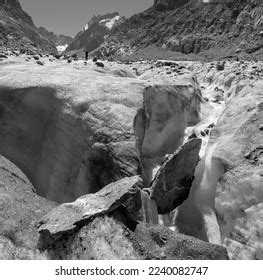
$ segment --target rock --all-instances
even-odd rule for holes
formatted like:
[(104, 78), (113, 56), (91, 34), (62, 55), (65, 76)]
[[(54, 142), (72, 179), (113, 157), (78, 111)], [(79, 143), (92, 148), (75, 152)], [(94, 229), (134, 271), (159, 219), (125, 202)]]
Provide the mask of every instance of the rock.
[(227, 62), (224, 61), (222, 62), (218, 62), (216, 66), (216, 69), (219, 71), (223, 71), (225, 68), (225, 63)]
[(59, 60), (62, 56), (62, 54), (54, 54), (53, 57)]
[(208, 127), (210, 129), (215, 127), (215, 123), (211, 123)]
[(262, 131), (263, 131), (263, 125), (260, 125), (259, 130)]
[(78, 228), (78, 224), (88, 221), (100, 215), (107, 214), (112, 212), (122, 205), (133, 199), (139, 191), (139, 189), (142, 185), (141, 179), (137, 176), (126, 178), (108, 185), (98, 192), (94, 194), (89, 194), (79, 198), (75, 202), (63, 204), (55, 208), (42, 219), (39, 224), (38, 229), (39, 232), (45, 235), (49, 235), (57, 239), (59, 237), (63, 234), (70, 233)]
[(158, 67), (163, 66), (173, 67), (177, 67), (179, 66), (178, 63), (177, 63), (174, 61), (163, 60), (159, 60), (156, 62), (156, 66)]
[(39, 60), (41, 58), (37, 55), (36, 55), (32, 57), (36, 60)]
[(189, 140), (198, 138), (195, 132), (194, 132), (189, 136)]
[(73, 61), (70, 59), (68, 59), (67, 62), (70, 63)]
[(199, 115), (201, 96), (200, 88), (190, 79), (186, 81), (178, 79), (179, 80), (174, 81), (175, 85), (170, 85), (163, 87), (155, 86), (151, 86), (145, 89), (143, 107), (138, 112), (135, 118), (134, 125), (134, 129), (137, 139), (137, 144), (140, 156), (142, 167), (142, 175), (145, 183), (145, 187), (147, 187), (153, 178), (156, 168), (161, 165), (166, 154), (173, 154), (179, 147), (183, 141), (185, 129), (188, 126), (193, 126), (200, 120)]
[(0, 54), (0, 58), (8, 58), (8, 56), (4, 54)]
[(100, 67), (104, 68), (105, 65), (101, 62), (96, 62), (96, 64), (99, 68)]
[(157, 255), (157, 259), (165, 259), (170, 260), (174, 259), (183, 260), (195, 260), (193, 259), (202, 260), (206, 259), (213, 260), (228, 260), (228, 255), (226, 249), (220, 246), (212, 244), (187, 236), (177, 233), (172, 232), (169, 228), (158, 225), (159, 226), (139, 223), (135, 231), (135, 236), (145, 244), (147, 248), (153, 255)]
[(185, 144), (168, 160), (162, 166), (159, 170), (150, 186), (151, 192), (151, 198), (155, 200), (157, 205), (159, 215), (160, 214), (166, 214), (172, 211), (180, 205), (188, 197), (192, 183), (194, 179), (194, 175), (196, 166), (199, 160), (199, 153), (201, 146), (202, 141), (198, 138), (191, 140)]
[(92, 61), (95, 62), (99, 61), (98, 60), (97, 56), (96, 58), (95, 56)]
[(200, 133), (202, 137), (204, 137), (208, 134), (206, 132), (202, 131)]
[(44, 66), (44, 62), (40, 61), (37, 61), (36, 64), (43, 66)]
[(259, 164), (263, 163), (262, 156), (263, 150), (263, 146), (261, 146), (263, 145), (259, 146), (245, 154), (245, 158), (249, 160), (250, 160), (251, 163), (255, 164), (259, 163)]
[(46, 259), (47, 257), (45, 253), (41, 253), (37, 248), (39, 237), (36, 226), (39, 220), (49, 211), (56, 206), (56, 204), (38, 196), (35, 192), (34, 188), (24, 174), (13, 164), (2, 156), (0, 156), (0, 259), (10, 260), (19, 259), (26, 260)]

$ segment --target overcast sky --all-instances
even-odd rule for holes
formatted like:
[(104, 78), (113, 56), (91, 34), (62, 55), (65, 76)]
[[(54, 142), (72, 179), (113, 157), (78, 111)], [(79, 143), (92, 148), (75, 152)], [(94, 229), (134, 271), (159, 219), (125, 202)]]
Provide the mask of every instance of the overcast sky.
[(122, 15), (128, 17), (134, 14), (142, 11), (148, 8), (153, 4), (154, 0), (19, 0), (22, 7), (32, 18), (37, 27), (43, 26), (47, 28), (48, 30), (53, 31), (58, 34), (62, 34), (74, 36), (89, 19), (93, 14), (104, 14), (110, 12), (118, 11)]

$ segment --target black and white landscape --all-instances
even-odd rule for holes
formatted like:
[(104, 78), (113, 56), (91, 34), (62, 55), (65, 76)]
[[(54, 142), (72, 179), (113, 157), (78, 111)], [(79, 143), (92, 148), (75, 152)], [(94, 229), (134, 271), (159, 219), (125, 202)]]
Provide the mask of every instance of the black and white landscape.
[(152, 7), (128, 18), (116, 12), (92, 16), (74, 37), (58, 34), (43, 27), (36, 27), (32, 19), (22, 8), (18, 0), (0, 0), (0, 259), (37, 259), (96, 260), (100, 259), (221, 260), (263, 260), (263, 0), (216, 1), (188, 0), (153, 0)]

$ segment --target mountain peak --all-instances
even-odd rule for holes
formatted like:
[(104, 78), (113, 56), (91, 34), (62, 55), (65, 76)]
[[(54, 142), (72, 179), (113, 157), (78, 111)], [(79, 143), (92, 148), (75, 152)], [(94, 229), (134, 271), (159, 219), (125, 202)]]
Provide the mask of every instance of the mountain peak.
[(119, 13), (117, 12), (111, 12), (113, 13), (109, 13), (102, 15), (93, 15), (89, 21), (84, 25), (82, 30), (85, 31), (92, 25), (95, 24), (99, 23), (101, 21), (108, 19), (110, 20), (119, 16)]
[(101, 15), (95, 15), (91, 17), (91, 18), (78, 34), (75, 37), (72, 43), (68, 46), (67, 51), (73, 51), (85, 49), (89, 51), (92, 51), (101, 45), (114, 27), (118, 25), (124, 21), (126, 17), (121, 17), (118, 12), (114, 12)]

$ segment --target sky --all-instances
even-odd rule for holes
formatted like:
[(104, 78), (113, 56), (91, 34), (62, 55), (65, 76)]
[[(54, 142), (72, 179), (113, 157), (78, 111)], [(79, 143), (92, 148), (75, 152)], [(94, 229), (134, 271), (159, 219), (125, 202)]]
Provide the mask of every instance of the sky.
[(20, 3), (24, 11), (26, 11), (32, 18), (37, 27), (43, 26), (49, 30), (59, 34), (74, 36), (79, 32), (84, 24), (95, 14), (104, 14), (115, 11), (119, 12), (122, 17), (122, 15), (129, 17), (134, 14), (143, 11), (153, 5), (154, 0), (20, 0)]

